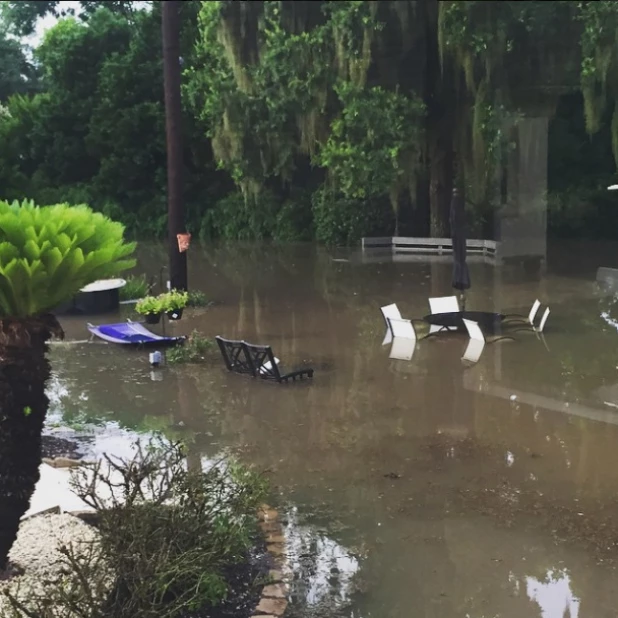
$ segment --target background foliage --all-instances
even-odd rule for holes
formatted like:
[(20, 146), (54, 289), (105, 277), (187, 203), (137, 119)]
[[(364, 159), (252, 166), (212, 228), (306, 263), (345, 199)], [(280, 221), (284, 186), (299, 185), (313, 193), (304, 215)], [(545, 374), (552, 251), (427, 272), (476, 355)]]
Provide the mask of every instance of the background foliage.
[[(618, 219), (604, 190), (614, 174), (618, 155), (617, 2), (479, 1), (349, 0), (337, 2), (245, 1), (192, 1), (181, 3), (186, 200), (190, 231), (203, 237), (349, 243), (368, 233), (446, 234), (450, 191), (455, 181), (465, 186), (476, 222), (487, 222), (486, 233), (492, 234), (491, 219), (500, 204), (499, 174), (515, 142), (518, 118), (549, 116), (549, 229), (556, 235), (608, 237)], [(165, 145), (161, 45), (160, 2), (82, 1), (78, 11), (64, 10), (60, 2), (0, 2), (0, 199), (33, 199), (38, 203), (84, 203), (123, 222), (132, 234), (149, 238), (165, 234)], [(32, 51), (21, 38), (34, 32), (38, 19), (51, 12), (59, 19)]]

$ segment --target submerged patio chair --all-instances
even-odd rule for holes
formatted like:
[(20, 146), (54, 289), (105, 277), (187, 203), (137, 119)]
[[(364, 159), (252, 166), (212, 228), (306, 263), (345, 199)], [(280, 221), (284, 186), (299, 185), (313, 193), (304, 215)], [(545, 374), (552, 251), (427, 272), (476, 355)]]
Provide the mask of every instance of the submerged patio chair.
[(279, 367), (280, 361), (274, 356), (270, 346), (254, 345), (243, 341), (243, 344), (247, 357), (256, 370), (257, 377), (279, 383), (286, 383), (290, 381), (303, 380), (307, 378), (313, 378), (314, 370), (310, 368), (301, 369), (285, 374), (281, 374)]
[(543, 332), (550, 314), (550, 309), (551, 308), (547, 307), (544, 312), (538, 327), (535, 327), (533, 323), (528, 324), (524, 326), (517, 328), (510, 332), (531, 331), (541, 336)]
[(229, 340), (216, 335), (216, 341), (220, 350), (227, 369), (232, 372), (256, 377), (256, 370), (250, 358), (248, 358), (243, 345), (244, 341), (233, 340)]
[(463, 319), (464, 325), (470, 337), (470, 341), (462, 359), (474, 363), (478, 361), (486, 343), (494, 343), (497, 341), (506, 339), (513, 340), (515, 339), (510, 336), (498, 336), (490, 338), (491, 339), (486, 338), (478, 323), (474, 321)]
[(313, 377), (314, 369), (304, 369), (281, 375), (279, 368), (280, 360), (274, 356), (270, 347), (250, 344), (244, 341), (230, 340), (217, 336), (216, 339), (227, 369), (232, 372), (273, 381), (280, 383)]
[[(386, 345), (392, 342), (394, 337), (403, 337), (407, 338), (412, 337), (417, 338), (412, 323), (415, 321), (422, 322), (422, 320), (404, 320), (396, 304), (394, 303), (389, 305), (381, 307), (380, 310), (383, 316), (387, 330), (383, 341), (381, 345)], [(397, 322), (396, 326), (398, 334), (394, 332), (393, 327), (390, 320)]]
[(527, 317), (520, 314), (507, 314), (504, 319), (505, 323), (512, 322), (519, 322), (528, 323), (529, 325), (534, 326), (534, 320), (536, 316), (541, 305), (540, 301), (536, 299), (533, 304), (529, 313)]
[(400, 320), (402, 317), (397, 305), (394, 303), (389, 305), (381, 307), (380, 310), (383, 316), (385, 323), (387, 329), (385, 335), (382, 345), (388, 344), (392, 342), (393, 336), (391, 326), (388, 320), (391, 318)]
[(417, 339), (415, 330), (411, 320), (405, 319), (388, 318), (388, 322), (392, 335), (394, 339), (402, 339), (415, 340)]
[[(439, 297), (429, 298), (430, 314), (449, 313), (458, 313), (460, 310), (456, 296), (448, 296), (446, 297)], [(449, 330), (454, 331), (458, 329), (455, 327), (444, 327), (436, 325), (431, 325), (429, 334), (433, 334), (445, 330)]]
[(430, 308), (432, 314), (441, 313), (445, 313), (458, 312), (460, 311), (458, 303), (456, 296), (448, 296), (444, 297), (439, 297), (429, 298), (429, 302)]

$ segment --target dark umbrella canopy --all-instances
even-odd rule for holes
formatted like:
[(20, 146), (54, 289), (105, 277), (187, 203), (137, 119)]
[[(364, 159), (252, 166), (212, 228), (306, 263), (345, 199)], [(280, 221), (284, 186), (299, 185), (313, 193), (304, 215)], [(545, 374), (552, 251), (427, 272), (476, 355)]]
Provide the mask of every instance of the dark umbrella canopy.
[(457, 189), (454, 189), (450, 208), (450, 221), (453, 250), (453, 268), (452, 287), (462, 292), (471, 287), (470, 278), (468, 266), (466, 260), (466, 241), (465, 210), (463, 198)]

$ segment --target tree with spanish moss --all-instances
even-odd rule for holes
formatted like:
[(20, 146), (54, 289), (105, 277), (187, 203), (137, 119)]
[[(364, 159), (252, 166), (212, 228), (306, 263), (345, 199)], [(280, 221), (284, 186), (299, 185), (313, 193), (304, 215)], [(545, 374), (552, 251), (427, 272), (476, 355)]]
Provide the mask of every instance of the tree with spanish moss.
[[(583, 90), (589, 131), (596, 131), (605, 108), (614, 104), (616, 88), (611, 80), (616, 44), (615, 34), (616, 2), (428, 0), (312, 2), (202, 2), (196, 63), (187, 70), (187, 95), (212, 140), (215, 157), (249, 196), (280, 183), (285, 187), (303, 182), (327, 192), (331, 210), (340, 207), (337, 198), (356, 199), (360, 208), (369, 212), (376, 201), (393, 203), (396, 212), (412, 212), (416, 227), (441, 236), (448, 231), (448, 204), (455, 173), (482, 217), (489, 217), (499, 201), (498, 176), (511, 149), (518, 147), (517, 126), (523, 116), (551, 117), (561, 96)], [(342, 141), (341, 128), (353, 118), (359, 126), (374, 114), (385, 119), (369, 132), (351, 132)], [(315, 229), (320, 231), (320, 216), (329, 210), (314, 202)], [(381, 165), (385, 151), (393, 153), (388, 170)], [(389, 101), (377, 97), (378, 88), (391, 94)], [(362, 176), (363, 167), (381, 172)], [(401, 127), (396, 136), (389, 134), (390, 126)], [(381, 182), (387, 177), (397, 177), (395, 184)], [(340, 220), (332, 216), (332, 225), (340, 229)], [(354, 186), (354, 196), (346, 192), (345, 186)]]

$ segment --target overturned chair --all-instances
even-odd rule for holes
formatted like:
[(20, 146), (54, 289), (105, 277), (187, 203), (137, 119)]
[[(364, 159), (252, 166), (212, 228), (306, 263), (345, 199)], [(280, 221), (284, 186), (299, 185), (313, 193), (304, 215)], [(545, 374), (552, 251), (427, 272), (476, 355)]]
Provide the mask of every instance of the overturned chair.
[(275, 357), (270, 346), (255, 345), (244, 341), (230, 340), (217, 336), (216, 340), (220, 350), (227, 369), (232, 372), (279, 383), (286, 383), (290, 381), (303, 380), (307, 378), (313, 378), (314, 370), (310, 368), (297, 370), (286, 374), (281, 374), (279, 366), (280, 360)]

